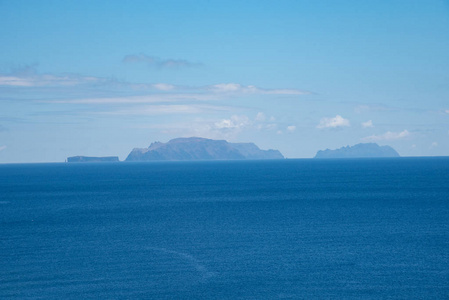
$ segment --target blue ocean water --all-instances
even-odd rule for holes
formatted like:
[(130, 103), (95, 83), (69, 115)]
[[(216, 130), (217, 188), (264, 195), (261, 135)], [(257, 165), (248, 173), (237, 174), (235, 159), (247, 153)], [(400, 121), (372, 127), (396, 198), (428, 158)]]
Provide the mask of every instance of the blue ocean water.
[(449, 299), (449, 158), (397, 158), (392, 159), (251, 161), (73, 164), (24, 164), (0, 165), (0, 298), (41, 299), (287, 299)]

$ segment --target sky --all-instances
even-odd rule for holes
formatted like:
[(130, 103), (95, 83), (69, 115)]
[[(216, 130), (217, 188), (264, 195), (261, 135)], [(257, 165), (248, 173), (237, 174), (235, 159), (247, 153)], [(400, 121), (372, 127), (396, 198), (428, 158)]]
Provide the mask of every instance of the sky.
[(16, 1), (0, 0), (0, 163), (61, 162), (70, 156), (118, 156), (122, 161), (134, 147), (147, 147), (154, 141), (166, 142), (173, 138), (194, 136), (240, 142), (254, 142), (262, 149), (278, 149), (288, 158), (312, 158), (318, 150), (370, 142), (391, 146), (403, 156), (449, 156), (449, 1), (441, 0), (265, 1), (169, 1)]

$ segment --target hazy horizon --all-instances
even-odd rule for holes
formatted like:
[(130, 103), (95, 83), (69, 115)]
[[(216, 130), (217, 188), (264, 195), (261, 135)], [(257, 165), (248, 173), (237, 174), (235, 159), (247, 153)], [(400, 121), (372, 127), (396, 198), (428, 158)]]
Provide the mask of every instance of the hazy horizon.
[(244, 1), (111, 1), (103, 2), (77, 1), (0, 1), (0, 163), (64, 161), (68, 156), (118, 156), (122, 161), (134, 147), (144, 148), (156, 141), (166, 142), (174, 138), (194, 136), (238, 142), (253, 142), (262, 149), (278, 149), (286, 158), (312, 158), (317, 151), (370, 142), (393, 147), (402, 156), (449, 156), (449, 1), (399, 1)]

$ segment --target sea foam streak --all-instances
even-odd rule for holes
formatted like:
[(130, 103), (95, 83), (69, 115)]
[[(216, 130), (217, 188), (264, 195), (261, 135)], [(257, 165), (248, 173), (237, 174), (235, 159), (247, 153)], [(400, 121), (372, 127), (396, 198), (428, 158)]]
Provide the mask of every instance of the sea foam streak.
[(206, 279), (212, 277), (216, 275), (214, 272), (210, 272), (200, 261), (191, 255), (187, 253), (171, 250), (165, 248), (149, 247), (148, 246), (148, 250), (156, 251), (169, 254), (173, 254), (173, 255), (178, 257), (189, 263), (193, 268), (201, 274), (203, 279)]

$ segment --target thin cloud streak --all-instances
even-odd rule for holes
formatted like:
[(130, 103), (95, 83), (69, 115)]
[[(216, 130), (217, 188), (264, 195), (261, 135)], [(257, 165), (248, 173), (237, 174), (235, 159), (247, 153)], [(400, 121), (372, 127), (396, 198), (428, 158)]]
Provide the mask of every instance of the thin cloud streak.
[(200, 63), (194, 63), (184, 59), (162, 59), (158, 57), (146, 55), (142, 53), (140, 54), (133, 54), (127, 55), (123, 58), (122, 62), (128, 64), (133, 63), (144, 64), (150, 67), (156, 67), (162, 69), (170, 69), (185, 68), (198, 67), (203, 65)]
[[(301, 95), (310, 94), (309, 92), (297, 89), (268, 89), (251, 85), (244, 85), (236, 83), (221, 83), (204, 86), (184, 86), (161, 82), (155, 83), (133, 83), (121, 81), (115, 79), (75, 74), (64, 74), (60, 75), (50, 74), (38, 74), (33, 66), (6, 74), (0, 74), (0, 87), (7, 96), (7, 100), (15, 100), (32, 101), (40, 103), (57, 104), (83, 104), (87, 105), (128, 104), (161, 103), (183, 102), (208, 101), (228, 101), (234, 98), (244, 97), (250, 95)], [(123, 59), (128, 62), (150, 62), (157, 61), (156, 58), (144, 55), (128, 56)], [(40, 95), (38, 100), (35, 95)]]
[(67, 100), (55, 100), (41, 101), (39, 102), (49, 103), (72, 104), (134, 104), (151, 103), (155, 103), (174, 102), (183, 100), (198, 101), (207, 101), (216, 100), (220, 99), (212, 95), (198, 94), (186, 94), (182, 93), (180, 94), (156, 94), (140, 96), (132, 96), (96, 98), (77, 99)]
[(227, 112), (232, 110), (232, 108), (223, 106), (201, 105), (188, 105), (174, 104), (172, 105), (157, 105), (139, 106), (132, 108), (128, 109), (124, 109), (113, 111), (102, 112), (98, 112), (95, 114), (108, 115), (158, 115), (181, 114), (198, 114), (220, 112)]
[(195, 101), (211, 101), (224, 100), (230, 97), (240, 97), (248, 94), (275, 95), (301, 95), (305, 93), (298, 90), (272, 89), (272, 90), (257, 88), (253, 86), (244, 87), (246, 86), (237, 85), (238, 87), (231, 92), (226, 89), (215, 89), (214, 86), (209, 86), (197, 88), (193, 87), (181, 87), (173, 85), (161, 83), (148, 85), (146, 86), (150, 88), (157, 89), (158, 93), (146, 95), (114, 97), (100, 97), (90, 98), (90, 97), (74, 99), (52, 100), (39, 101), (39, 102), (52, 103), (92, 104), (144, 103), (170, 102), (186, 100)]
[(86, 84), (92, 84), (105, 83), (111, 80), (103, 78), (90, 76), (82, 76), (73, 74), (61, 75), (52, 75), (48, 74), (38, 75), (34, 74), (32, 75), (21, 76), (13, 75), (0, 75), (0, 86), (25, 87), (34, 87), (57, 86), (62, 86), (71, 87)]
[(389, 141), (402, 139), (410, 136), (411, 135), (409, 131), (408, 130), (404, 130), (401, 132), (393, 132), (389, 131), (381, 135), (374, 135), (366, 137), (361, 140), (365, 141), (380, 141), (387, 140)]
[[(31, 88), (37, 89), (36, 92), (45, 93), (47, 97), (56, 100), (48, 100), (45, 102), (60, 103), (78, 103), (82, 104), (93, 103), (138, 103), (153, 102), (155, 98), (160, 97), (162, 102), (171, 99), (191, 99), (203, 101), (208, 100), (217, 100), (232, 97), (240, 97), (248, 95), (303, 95), (310, 94), (309, 92), (297, 89), (268, 89), (249, 85), (245, 86), (237, 83), (222, 83), (200, 87), (175, 85), (167, 83), (132, 83), (120, 81), (114, 79), (90, 76), (84, 76), (75, 74), (59, 75), (46, 74), (4, 75), (0, 74), (0, 87), (7, 87), (17, 89), (22, 89), (32, 92)], [(92, 93), (106, 89), (112, 96), (118, 91), (125, 96), (119, 97), (99, 97), (92, 98)], [(79, 94), (78, 98), (70, 100), (71, 99), (58, 100), (54, 93), (59, 93), (64, 95)], [(142, 93), (145, 91), (154, 91), (154, 93), (149, 95), (134, 95), (137, 93)], [(29, 98), (24, 100), (34, 100)]]
[(310, 94), (310, 92), (305, 91), (297, 89), (265, 89), (261, 88), (251, 85), (246, 86), (236, 83), (222, 83), (220, 84), (206, 86), (204, 89), (217, 93), (243, 94), (256, 94), (279, 95), (303, 95)]

